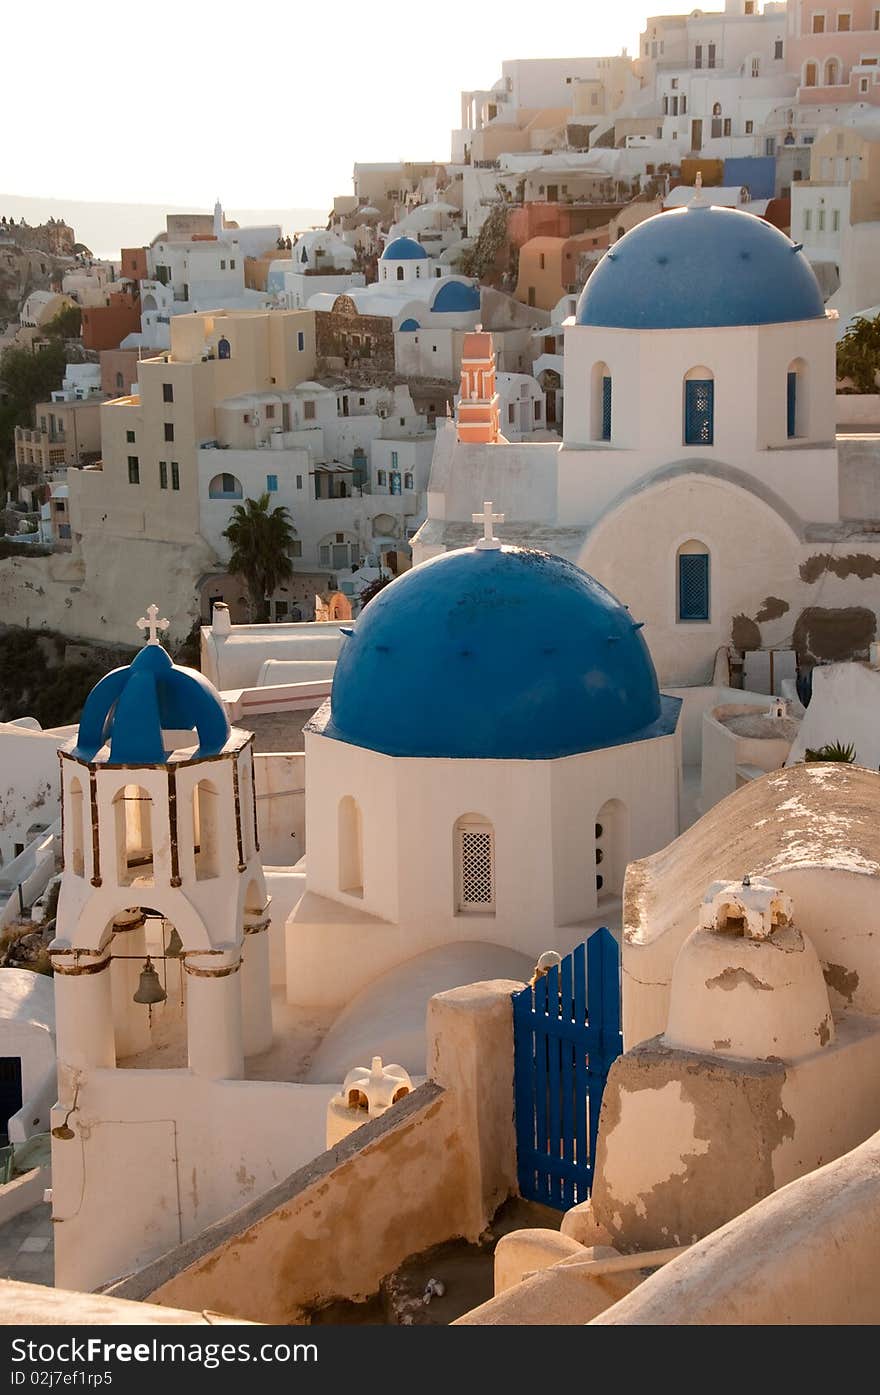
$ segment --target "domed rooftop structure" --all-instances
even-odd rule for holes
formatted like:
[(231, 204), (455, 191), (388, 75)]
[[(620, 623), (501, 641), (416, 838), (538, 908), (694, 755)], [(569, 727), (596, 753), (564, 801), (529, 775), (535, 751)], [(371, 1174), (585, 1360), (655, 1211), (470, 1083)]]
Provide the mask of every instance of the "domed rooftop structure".
[(771, 224), (742, 210), (711, 206), (698, 191), (694, 201), (685, 207), (656, 215), (635, 226), (605, 254), (586, 284), (577, 305), (575, 319), (579, 325), (634, 329), (667, 329), (756, 325), (823, 318), (826, 312), (818, 282), (801, 248)]
[(408, 260), (427, 259), (427, 253), (423, 246), (415, 239), (405, 236), (400, 236), (387, 244), (382, 254), (381, 260), (391, 260), (395, 261)]
[[(156, 637), (156, 630), (168, 622), (155, 622), (156, 607), (149, 607), (150, 621), (138, 622), (150, 630), (151, 638), (130, 665), (113, 670), (101, 679), (86, 699), (80, 719), (78, 735), (72, 754), (82, 760), (92, 761), (109, 742), (108, 765), (153, 765), (166, 763), (173, 749), (192, 744), (185, 736), (194, 731), (198, 738), (197, 758), (219, 754), (229, 738), (230, 728), (223, 702), (209, 681), (196, 671), (175, 665)], [(169, 750), (166, 734), (175, 733)]]
[(440, 284), (431, 305), (432, 312), (459, 313), (479, 311), (481, 304), (480, 287), (460, 281), (447, 280)]
[(443, 554), (402, 575), (371, 601), (344, 644), (336, 668), (325, 735), (390, 756), (545, 760), (671, 733), (677, 720), (679, 700), (661, 698), (654, 667), (639, 625), (605, 588), (569, 561), (542, 552), (500, 545), (492, 538), (473, 547)]

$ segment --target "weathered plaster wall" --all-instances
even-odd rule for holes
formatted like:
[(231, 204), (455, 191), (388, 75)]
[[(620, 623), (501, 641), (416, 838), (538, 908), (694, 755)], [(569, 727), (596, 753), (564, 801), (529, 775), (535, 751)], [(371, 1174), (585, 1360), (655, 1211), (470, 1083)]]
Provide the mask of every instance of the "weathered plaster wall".
[(498, 1205), (515, 1189), (515, 1152), (513, 1134), (513, 1054), (511, 993), (522, 985), (497, 980), (441, 994), (431, 1001), (428, 1020), (433, 1078), (380, 1118), (367, 1124), (256, 1201), (114, 1288), (114, 1295), (230, 1312), (265, 1322), (303, 1322), (310, 1310), (336, 1298), (363, 1299), (375, 1291), (382, 1278), (409, 1255), (457, 1235), (475, 1241)]
[(880, 1287), (877, 1282), (877, 1258), (880, 1248), (880, 1135), (875, 1134), (855, 1150), (782, 1188), (708, 1236), (594, 1321), (597, 1325), (806, 1325), (877, 1324), (880, 1320)]

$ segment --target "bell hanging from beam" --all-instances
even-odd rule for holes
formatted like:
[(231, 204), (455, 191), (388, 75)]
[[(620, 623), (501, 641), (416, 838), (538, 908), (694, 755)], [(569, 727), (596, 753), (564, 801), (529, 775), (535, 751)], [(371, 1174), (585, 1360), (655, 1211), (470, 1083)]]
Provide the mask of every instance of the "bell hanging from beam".
[(140, 976), (139, 984), (132, 1000), (137, 1003), (151, 1006), (166, 1000), (167, 994), (160, 981), (156, 970), (148, 956)]
[(183, 950), (182, 942), (176, 927), (172, 927), (165, 953), (167, 958), (179, 958)]

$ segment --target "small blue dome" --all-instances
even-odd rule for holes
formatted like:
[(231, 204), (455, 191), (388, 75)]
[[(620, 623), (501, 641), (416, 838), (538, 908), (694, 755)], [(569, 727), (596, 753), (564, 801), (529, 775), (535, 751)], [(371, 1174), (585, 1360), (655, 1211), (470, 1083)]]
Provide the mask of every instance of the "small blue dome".
[(230, 728), (223, 703), (214, 687), (199, 672), (175, 665), (159, 643), (147, 643), (128, 666), (115, 669), (99, 681), (83, 705), (76, 746), (71, 754), (90, 762), (109, 740), (110, 746), (108, 765), (158, 765), (167, 762), (163, 731), (196, 731), (199, 739), (198, 757), (218, 755), (229, 738)]
[(576, 324), (631, 329), (663, 329), (755, 325), (822, 318), (826, 314), (818, 281), (799, 247), (773, 225), (742, 210), (694, 204), (649, 218), (633, 228), (605, 254), (588, 280), (577, 304)]
[(640, 629), (626, 610), (605, 588), (570, 562), (541, 552), (506, 546), (495, 549), (470, 548), (443, 554), (402, 575), (370, 601), (344, 644), (336, 667), (326, 736), (397, 757), (550, 759), (638, 740), (675, 730), (679, 700), (661, 699), (653, 664)]
[(458, 281), (444, 281), (440, 285), (431, 305), (432, 312), (467, 312), (480, 311), (480, 292), (478, 287)]
[(381, 260), (391, 260), (395, 261), (406, 260), (427, 259), (427, 252), (419, 242), (412, 238), (405, 236), (401, 236), (387, 244), (382, 254)]
[(411, 317), (409, 317), (403, 321), (399, 327), (399, 332), (415, 332), (419, 330), (420, 326), (418, 321)]

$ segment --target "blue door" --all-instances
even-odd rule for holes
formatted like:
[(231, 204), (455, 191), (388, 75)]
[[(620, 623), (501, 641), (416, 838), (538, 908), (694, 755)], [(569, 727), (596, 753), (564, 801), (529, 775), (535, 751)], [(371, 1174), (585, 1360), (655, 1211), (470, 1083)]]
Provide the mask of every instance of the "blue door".
[(787, 376), (787, 433), (789, 439), (797, 436), (797, 383), (798, 375), (796, 371), (790, 371)]
[(602, 404), (602, 440), (610, 441), (612, 433), (612, 377), (604, 376), (602, 382), (603, 393)]
[(714, 381), (694, 379), (685, 382), (685, 445), (712, 445), (714, 436)]

